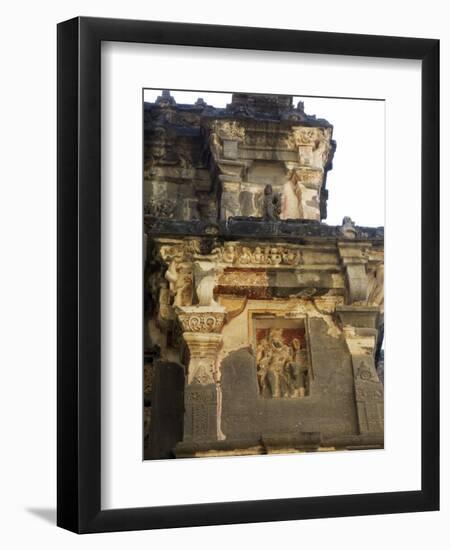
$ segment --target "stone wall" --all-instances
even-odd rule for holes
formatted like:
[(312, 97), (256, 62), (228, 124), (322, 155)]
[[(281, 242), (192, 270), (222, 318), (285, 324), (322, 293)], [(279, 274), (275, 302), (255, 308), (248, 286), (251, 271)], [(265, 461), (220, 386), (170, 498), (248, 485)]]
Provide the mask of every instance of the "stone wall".
[(169, 93), (165, 93), (153, 104), (145, 104), (145, 231), (146, 239), (144, 340), (145, 344), (145, 458), (156, 458), (371, 448), (383, 447), (383, 387), (375, 367), (382, 344), (384, 304), (384, 229), (357, 226), (350, 218), (344, 218), (341, 226), (329, 226), (320, 221), (326, 216), (326, 176), (335, 148), (329, 122), (306, 115), (302, 103), (294, 108), (291, 97), (235, 94), (226, 109), (216, 109), (199, 100), (195, 105), (177, 105)]
[[(158, 361), (168, 365), (174, 363), (185, 368), (183, 439), (174, 448), (174, 452), (184, 456), (218, 453), (266, 452), (287, 449), (352, 448), (381, 446), (383, 431), (383, 389), (375, 369), (375, 355), (379, 341), (379, 329), (383, 308), (383, 287), (376, 277), (383, 265), (383, 247), (381, 238), (360, 240), (352, 239), (308, 238), (301, 244), (279, 240), (266, 240), (265, 244), (249, 238), (232, 240), (217, 235), (213, 237), (180, 237), (154, 236), (148, 240), (148, 290), (151, 300), (146, 321), (148, 340), (158, 351)], [(282, 437), (277, 445), (275, 433)]]

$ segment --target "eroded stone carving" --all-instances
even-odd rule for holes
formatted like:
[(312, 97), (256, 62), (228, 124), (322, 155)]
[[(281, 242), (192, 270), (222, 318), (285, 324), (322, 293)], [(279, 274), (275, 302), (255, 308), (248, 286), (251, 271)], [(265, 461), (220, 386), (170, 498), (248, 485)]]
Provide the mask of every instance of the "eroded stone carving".
[(356, 238), (357, 234), (357, 230), (356, 229), (355, 224), (350, 217), (347, 216), (343, 218), (342, 227), (341, 225), (340, 231), (341, 235), (345, 238), (352, 239)]
[(299, 161), (301, 165), (310, 167), (316, 169), (323, 170), (329, 161), (331, 156), (332, 149), (331, 140), (331, 132), (330, 128), (309, 127), (297, 127), (293, 129), (291, 136), (287, 139), (289, 144), (297, 147), (299, 156)]
[[(189, 349), (191, 356), (189, 367), (188, 384), (198, 383), (202, 385), (213, 384), (215, 383), (214, 373), (215, 369), (215, 365), (214, 356), (210, 354), (206, 355), (208, 346), (211, 346), (215, 351), (217, 348), (217, 343), (219, 342), (219, 338), (216, 334), (205, 336), (207, 335), (201, 334), (200, 340), (196, 335), (195, 339), (190, 333), (186, 333), (184, 337)], [(201, 351), (197, 351), (198, 347)]]
[(268, 276), (266, 271), (252, 271), (226, 271), (220, 275), (218, 282), (218, 286), (243, 287), (253, 286), (262, 287), (267, 287), (269, 283)]
[[(174, 201), (179, 205), (173, 210), (170, 204), (149, 204), (146, 213), (151, 216), (185, 220), (206, 219), (227, 219), (238, 216), (261, 216), (262, 205), (257, 205), (257, 197), (263, 194), (264, 183), (270, 183), (275, 191), (281, 190), (285, 182), (283, 174), (285, 166), (305, 172), (298, 176), (304, 186), (314, 185), (319, 193), (325, 178), (325, 172), (331, 168), (331, 159), (334, 148), (331, 125), (326, 121), (305, 114), (304, 110), (293, 106), (290, 96), (264, 99), (249, 94), (243, 99), (234, 93), (232, 101), (225, 109), (214, 108), (201, 101), (189, 106), (177, 104), (168, 91), (161, 95), (154, 104), (146, 103), (144, 110), (144, 181), (146, 196), (157, 202)], [(290, 218), (319, 219), (325, 208), (312, 203), (313, 197), (304, 195), (302, 211), (286, 216)], [(260, 170), (263, 162), (270, 181), (263, 182), (257, 177), (254, 182), (250, 166)], [(204, 190), (213, 193), (217, 208), (210, 208), (197, 192)], [(245, 183), (258, 183), (262, 189), (250, 191), (244, 190)], [(262, 215), (269, 220), (279, 219), (276, 210)], [(179, 201), (193, 202), (194, 207), (182, 208)], [(251, 198), (241, 201), (241, 193), (252, 194)], [(263, 109), (269, 109), (272, 114), (269, 120)], [(321, 193), (322, 202), (327, 198)], [(201, 180), (201, 190), (197, 187)]]
[(293, 266), (301, 264), (302, 258), (299, 247), (279, 246), (254, 246), (254, 247), (232, 243), (228, 243), (224, 247), (222, 255), (222, 260), (227, 263), (246, 266), (246, 265), (263, 266), (277, 266), (281, 264)]
[(214, 126), (215, 130), (219, 136), (223, 139), (232, 140), (238, 140), (242, 141), (245, 137), (245, 128), (239, 123), (235, 121), (217, 121)]
[(208, 309), (207, 311), (203, 311), (199, 308), (193, 307), (189, 308), (180, 308), (178, 314), (178, 318), (182, 327), (183, 332), (219, 333), (223, 327), (225, 316), (225, 310), (222, 308), (216, 311)]
[(174, 258), (170, 262), (169, 266), (165, 274), (165, 278), (169, 283), (169, 288), (171, 295), (173, 298), (173, 306), (179, 306), (177, 307), (188, 305), (192, 302), (193, 282), (192, 266), (189, 263), (180, 261), (178, 258)]
[(256, 349), (256, 359), (259, 390), (261, 395), (276, 398), (287, 397), (294, 398), (305, 397), (307, 390), (308, 360), (306, 350), (302, 348), (300, 338), (293, 337), (288, 345), (283, 337), (283, 328), (272, 328), (267, 330), (267, 334), (258, 341)]
[(289, 179), (284, 186), (283, 190), (282, 211), (282, 219), (299, 219), (303, 218), (302, 197), (302, 193), (300, 183), (296, 171), (292, 170)]
[[(323, 443), (323, 449), (382, 446), (383, 391), (374, 366), (382, 332), (384, 265), (382, 228), (357, 227), (347, 216), (339, 227), (319, 223), (326, 215), (326, 173), (330, 168), (335, 147), (329, 122), (305, 114), (303, 104), (295, 108), (291, 97), (236, 94), (227, 108), (215, 108), (200, 101), (192, 105), (178, 105), (167, 91), (155, 103), (144, 107), (146, 264), (146, 361), (151, 362), (151, 346), (164, 363), (178, 365), (183, 379), (178, 395), (184, 399), (176, 456), (198, 456), (200, 452), (242, 454), (243, 449), (227, 448), (237, 441), (246, 441), (244, 451), (251, 455), (263, 440), (265, 449), (316, 450)], [(157, 381), (151, 387), (152, 397), (158, 395)], [(148, 374), (144, 388), (149, 395)]]
[(274, 192), (272, 186), (269, 184), (264, 187), (263, 213), (263, 219), (269, 221), (277, 220), (280, 218), (281, 210), (281, 197), (279, 193)]
[(207, 261), (196, 261), (194, 264), (194, 273), (196, 293), (198, 300), (198, 304), (201, 306), (206, 306), (217, 305), (213, 297), (213, 293), (216, 282), (217, 267), (213, 262)]
[(154, 217), (173, 218), (174, 216), (177, 204), (175, 200), (167, 199), (162, 199), (158, 200), (154, 199), (150, 199), (147, 203), (144, 210), (144, 213)]
[(384, 264), (382, 263), (377, 264), (377, 265), (369, 267), (368, 274), (368, 292), (367, 301), (368, 305), (379, 306), (382, 310), (384, 307)]

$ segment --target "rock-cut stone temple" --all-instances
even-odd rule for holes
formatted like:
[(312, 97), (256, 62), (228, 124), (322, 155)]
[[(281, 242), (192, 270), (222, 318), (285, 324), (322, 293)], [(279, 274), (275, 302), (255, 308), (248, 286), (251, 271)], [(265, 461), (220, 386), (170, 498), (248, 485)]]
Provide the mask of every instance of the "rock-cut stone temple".
[(384, 229), (356, 225), (348, 216), (337, 226), (327, 225), (327, 178), (336, 148), (332, 125), (326, 120), (305, 114), (303, 103), (295, 105), (291, 96), (234, 93), (228, 106), (218, 109), (199, 99), (193, 104), (178, 104), (167, 90), (153, 103), (144, 103), (144, 225), (145, 261), (144, 284), (144, 458), (149, 459), (383, 448), (383, 386), (377, 370), (383, 338), (384, 286)]

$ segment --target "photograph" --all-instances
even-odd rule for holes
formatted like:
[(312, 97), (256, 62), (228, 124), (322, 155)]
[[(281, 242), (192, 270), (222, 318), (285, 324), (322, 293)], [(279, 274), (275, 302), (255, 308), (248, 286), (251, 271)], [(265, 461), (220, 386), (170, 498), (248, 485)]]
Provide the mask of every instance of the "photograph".
[(385, 149), (385, 101), (374, 98), (346, 98), (196, 90), (143, 89), (143, 460), (384, 449), (384, 281)]
[(317, 550), (387, 550), (398, 539), (410, 550), (445, 548), (450, 524), (450, 479), (444, 465), (450, 462), (450, 401), (441, 390), (450, 386), (450, 348), (450, 248), (449, 244), (450, 163), (445, 161), (450, 142), (450, 56), (449, 19), (441, 1), (403, 4), (382, 0), (371, 8), (356, 0), (309, 2), (182, 1), (160, 2), (90, 0), (8, 3), (3, 10), (2, 125), (4, 132), (2, 224), (2, 386), (1, 549), (86, 550), (136, 548), (198, 550), (277, 549), (281, 544), (310, 546)]

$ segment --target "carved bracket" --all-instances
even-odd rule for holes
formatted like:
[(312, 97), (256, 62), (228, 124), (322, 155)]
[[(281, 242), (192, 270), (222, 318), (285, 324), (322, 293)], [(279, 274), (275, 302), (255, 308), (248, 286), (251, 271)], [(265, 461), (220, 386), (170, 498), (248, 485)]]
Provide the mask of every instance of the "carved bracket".
[(338, 246), (341, 262), (345, 269), (347, 286), (347, 303), (351, 304), (355, 302), (365, 302), (367, 298), (368, 288), (368, 280), (366, 268), (367, 260), (367, 250), (371, 244), (357, 243), (347, 243), (339, 242)]

